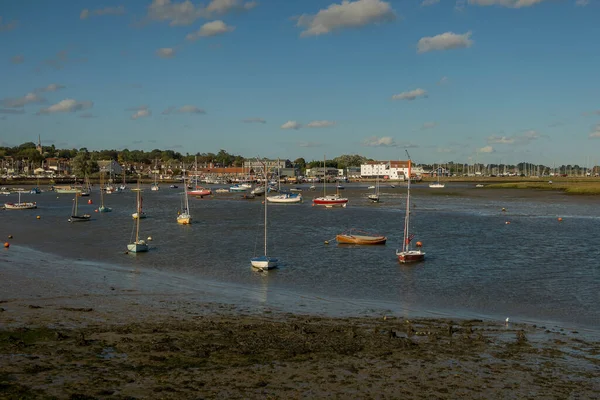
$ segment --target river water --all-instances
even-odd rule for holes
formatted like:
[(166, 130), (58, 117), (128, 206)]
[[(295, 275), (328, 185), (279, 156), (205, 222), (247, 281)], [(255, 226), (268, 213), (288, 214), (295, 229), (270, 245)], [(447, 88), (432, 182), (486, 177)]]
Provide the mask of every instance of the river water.
[[(424, 185), (413, 185), (411, 224), (415, 239), (423, 242), (427, 261), (413, 265), (400, 265), (394, 253), (401, 240), (407, 187), (382, 187), (381, 204), (370, 204), (367, 199), (367, 184), (347, 184), (343, 192), (350, 200), (346, 209), (313, 207), (310, 200), (316, 193), (302, 185), (305, 203), (293, 205), (269, 204), (268, 243), (269, 254), (280, 258), (280, 268), (266, 272), (256, 272), (250, 267), (249, 258), (263, 251), (263, 199), (245, 200), (238, 194), (217, 194), (201, 199), (189, 199), (194, 223), (189, 226), (179, 226), (175, 221), (181, 202), (181, 189), (170, 189), (165, 185), (155, 193), (145, 186), (143, 207), (149, 218), (141, 220), (140, 232), (143, 238), (152, 237), (150, 252), (134, 255), (125, 253), (133, 228), (132, 214), (135, 210), (135, 192), (105, 195), (105, 202), (114, 212), (102, 214), (93, 212), (101, 204), (98, 191), (92, 193), (90, 206), (85, 197), (80, 199), (80, 210), (92, 213), (93, 221), (69, 224), (73, 195), (48, 192), (36, 195), (22, 195), (22, 201), (37, 201), (39, 209), (23, 211), (0, 211), (0, 236), (14, 235), (13, 244), (62, 258), (92, 269), (121, 268), (160, 274), (160, 281), (173, 289), (201, 287), (209, 283), (224, 293), (235, 294), (236, 302), (257, 301), (289, 311), (359, 314), (377, 310), (409, 316), (483, 318), (524, 322), (596, 329), (600, 326), (600, 265), (596, 240), (600, 225), (600, 211), (597, 198), (568, 196), (561, 193), (477, 188), (470, 184), (449, 184), (443, 189), (431, 189)], [(388, 240), (385, 246), (362, 247), (335, 244), (335, 235), (352, 227), (386, 235)], [(3, 196), (2, 201), (16, 201), (17, 194)]]

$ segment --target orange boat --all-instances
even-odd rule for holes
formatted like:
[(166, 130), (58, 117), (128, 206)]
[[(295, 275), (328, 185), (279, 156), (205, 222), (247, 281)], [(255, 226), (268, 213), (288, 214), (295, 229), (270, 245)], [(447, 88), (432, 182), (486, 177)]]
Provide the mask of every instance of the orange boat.
[(386, 243), (387, 237), (380, 235), (374, 235), (367, 232), (356, 230), (351, 230), (351, 231), (337, 235), (336, 238), (337, 242), (343, 244), (371, 245), (381, 245)]

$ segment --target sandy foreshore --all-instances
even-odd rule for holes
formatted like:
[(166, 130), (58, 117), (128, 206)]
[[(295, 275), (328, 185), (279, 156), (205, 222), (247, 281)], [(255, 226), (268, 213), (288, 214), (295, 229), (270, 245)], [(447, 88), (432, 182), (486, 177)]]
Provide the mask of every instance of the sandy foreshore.
[(550, 327), (482, 320), (422, 319), (390, 314), (350, 317), (313, 316), (309, 306), (304, 313), (287, 313), (271, 308), (211, 301), (211, 297), (156, 288), (139, 273), (135, 289), (120, 282), (132, 271), (105, 268), (95, 275), (80, 266), (61, 266), (57, 260), (40, 263), (39, 254), (27, 259), (27, 253), (15, 256), (12, 248), (0, 258), (0, 399), (148, 399), (249, 399), (253, 398), (306, 399), (335, 398), (343, 399), (450, 398), (525, 398), (588, 399), (600, 397), (600, 341), (589, 333)]

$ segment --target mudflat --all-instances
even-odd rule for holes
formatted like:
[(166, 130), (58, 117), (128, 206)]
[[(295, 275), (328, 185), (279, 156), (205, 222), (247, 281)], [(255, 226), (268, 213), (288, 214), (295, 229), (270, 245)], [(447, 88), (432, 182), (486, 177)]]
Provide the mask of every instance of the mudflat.
[(62, 298), (42, 301), (2, 301), (0, 340), (0, 398), (56, 399), (224, 399), (278, 398), (285, 399), (351, 398), (360, 399), (410, 398), (427, 399), (471, 398), (476, 399), (503, 398), (599, 398), (600, 342), (584, 333), (528, 325), (478, 320), (408, 319), (392, 316), (338, 318), (270, 312), (251, 312), (232, 305), (208, 303), (183, 312), (167, 299), (163, 299), (164, 309), (142, 309), (132, 312), (114, 304), (101, 310)]

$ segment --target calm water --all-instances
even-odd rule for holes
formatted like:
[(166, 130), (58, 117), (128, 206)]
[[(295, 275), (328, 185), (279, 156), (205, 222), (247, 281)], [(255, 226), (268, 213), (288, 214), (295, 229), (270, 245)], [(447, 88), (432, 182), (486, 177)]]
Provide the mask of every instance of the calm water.
[[(93, 222), (68, 224), (73, 195), (48, 192), (37, 195), (22, 195), (22, 201), (36, 200), (40, 208), (28, 211), (0, 211), (0, 235), (14, 234), (20, 245), (72, 259), (162, 271), (163, 276), (179, 280), (183, 275), (190, 285), (204, 280), (239, 288), (259, 288), (265, 301), (282, 298), (285, 293), (332, 300), (348, 309), (367, 305), (423, 316), (435, 315), (497, 318), (502, 320), (507, 316), (516, 321), (555, 323), (565, 326), (581, 326), (596, 329), (600, 324), (600, 266), (596, 239), (600, 226), (600, 211), (594, 198), (569, 197), (558, 193), (535, 194), (531, 192), (476, 189), (471, 185), (449, 185), (444, 189), (430, 189), (423, 185), (416, 185), (412, 198), (415, 207), (411, 219), (415, 239), (423, 242), (427, 257), (424, 263), (407, 266), (399, 264), (395, 256), (396, 247), (401, 243), (406, 187), (382, 188), (382, 204), (370, 204), (366, 199), (368, 184), (349, 184), (343, 193), (351, 199), (347, 209), (326, 209), (312, 206), (310, 200), (315, 193), (304, 188), (305, 203), (295, 205), (269, 205), (269, 253), (280, 258), (280, 269), (258, 274), (250, 268), (249, 258), (262, 252), (262, 200), (241, 200), (239, 194), (219, 194), (203, 199), (190, 199), (194, 225), (181, 227), (175, 221), (181, 200), (181, 189), (169, 189), (165, 184), (159, 192), (144, 191), (144, 210), (149, 217), (141, 221), (141, 237), (153, 237), (150, 253), (134, 255), (124, 253), (133, 229), (131, 213), (135, 211), (135, 192), (105, 195), (105, 202), (114, 212), (104, 214), (94, 213), (100, 202), (97, 190), (90, 197), (95, 204), (86, 204), (88, 198), (81, 198), (80, 210), (93, 213)], [(352, 227), (388, 235), (386, 246), (360, 247), (335, 244), (334, 236)], [(2, 201), (16, 201), (17, 194), (3, 197)]]

